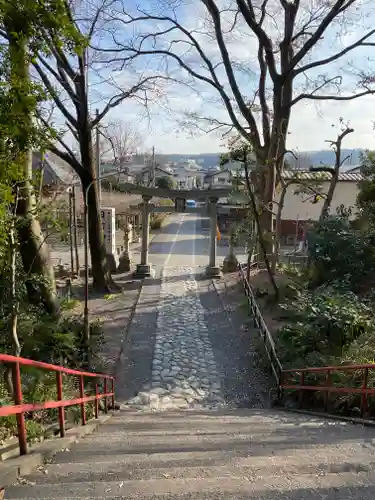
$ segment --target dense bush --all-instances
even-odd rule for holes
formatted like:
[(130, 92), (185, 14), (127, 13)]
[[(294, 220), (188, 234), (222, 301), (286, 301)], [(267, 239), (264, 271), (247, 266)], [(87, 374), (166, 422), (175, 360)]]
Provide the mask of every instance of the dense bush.
[(372, 310), (352, 292), (339, 283), (321, 287), (312, 291), (305, 289), (301, 290), (295, 300), (289, 300), (279, 306), (281, 310), (281, 319), (286, 320), (286, 325), (282, 327), (277, 338), (278, 348), (281, 361), (283, 365), (291, 367), (299, 366), (323, 366), (333, 362), (339, 362), (345, 355), (347, 349), (356, 339), (365, 334), (372, 334), (375, 324)]
[[(281, 318), (287, 323), (279, 330), (276, 340), (277, 352), (284, 368), (296, 368), (353, 364), (374, 363), (375, 333), (375, 319), (371, 305), (362, 300), (348, 288), (348, 283), (340, 282), (310, 290), (303, 288), (295, 299), (279, 305), (281, 312)], [(355, 394), (336, 394), (329, 397), (330, 410), (348, 414), (358, 411), (360, 404), (360, 396)], [(361, 387), (363, 383), (363, 370), (351, 370), (340, 372), (331, 372), (330, 382), (338, 387)], [(304, 393), (304, 405), (324, 407), (326, 394), (322, 391)], [(326, 382), (326, 373), (312, 373), (305, 376), (305, 384), (323, 386)], [(375, 375), (370, 369), (368, 382), (371, 387), (375, 384)], [(375, 402), (370, 401), (369, 407), (373, 415), (375, 411)], [(299, 384), (299, 375), (296, 375), (295, 383)]]
[[(39, 361), (62, 365), (74, 368), (87, 368), (87, 357), (84, 342), (82, 318), (76, 316), (66, 317), (62, 316), (59, 322), (35, 309), (20, 313), (18, 324), (18, 336), (22, 348), (21, 355)], [(21, 367), (24, 402), (41, 402), (51, 399), (56, 399), (56, 377), (53, 373), (31, 367)], [(26, 415), (27, 434), (29, 441), (33, 441), (44, 436), (51, 424), (57, 420), (57, 410), (48, 410)], [(103, 370), (99, 359), (96, 354), (102, 341), (102, 331), (99, 323), (94, 322), (90, 325), (91, 341), (89, 348), (90, 369), (99, 372)], [(8, 318), (0, 318), (0, 352), (12, 353), (12, 347), (10, 343)], [(0, 365), (0, 406), (12, 404), (7, 382), (6, 367)], [(13, 416), (0, 418), (0, 440), (17, 433), (16, 418)], [(76, 377), (63, 377), (63, 392), (65, 398), (73, 398), (78, 396), (78, 387)], [(72, 407), (67, 409), (66, 414), (67, 421), (75, 422), (79, 420), (80, 407)], [(84, 389), (89, 392), (94, 390), (89, 381)], [(87, 409), (89, 417), (92, 413), (92, 409), (88, 404)]]
[(150, 229), (155, 230), (155, 229), (159, 229), (162, 227), (163, 223), (166, 218), (167, 214), (163, 213), (155, 213), (151, 215), (150, 225)]
[(354, 228), (348, 217), (349, 214), (342, 214), (335, 217), (330, 217), (314, 225), (308, 236), (309, 248), (313, 269), (312, 285), (318, 285), (345, 278), (353, 291), (358, 292), (372, 286), (372, 283), (375, 279), (375, 274), (373, 269), (375, 260), (375, 231), (371, 230), (363, 231)]

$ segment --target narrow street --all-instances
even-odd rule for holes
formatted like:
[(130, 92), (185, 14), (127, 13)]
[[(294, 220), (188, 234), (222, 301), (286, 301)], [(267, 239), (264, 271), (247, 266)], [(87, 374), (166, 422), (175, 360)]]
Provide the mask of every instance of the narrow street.
[[(230, 406), (261, 407), (267, 404), (266, 384), (255, 365), (255, 354), (250, 337), (245, 344), (239, 333), (240, 325), (236, 319), (236, 311), (229, 312), (224, 309), (213, 280), (204, 278), (204, 271), (208, 261), (208, 233), (202, 230), (200, 219), (194, 215), (173, 215), (169, 222), (153, 240), (150, 246), (149, 262), (154, 266), (155, 278), (145, 280), (131, 326), (127, 345), (118, 375), (120, 400), (133, 407), (150, 408), (157, 410), (217, 408)], [(222, 261), (227, 252), (227, 247), (218, 247), (218, 264)]]

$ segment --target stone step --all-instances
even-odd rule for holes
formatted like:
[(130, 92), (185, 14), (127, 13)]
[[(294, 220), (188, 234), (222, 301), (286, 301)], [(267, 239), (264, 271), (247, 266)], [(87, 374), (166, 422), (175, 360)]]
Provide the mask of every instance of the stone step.
[(115, 425), (120, 425), (123, 429), (135, 430), (144, 428), (161, 429), (170, 429), (170, 424), (177, 428), (189, 429), (204, 428), (211, 425), (214, 428), (222, 428), (224, 433), (228, 427), (237, 426), (244, 429), (257, 427), (261, 430), (265, 426), (273, 426), (279, 429), (285, 428), (304, 429), (318, 428), (341, 429), (345, 429), (346, 432), (351, 429), (356, 429), (352, 432), (357, 433), (361, 427), (354, 426), (346, 422), (337, 421), (329, 419), (325, 419), (288, 412), (268, 410), (236, 409), (232, 410), (222, 409), (216, 409), (213, 411), (201, 411), (197, 410), (172, 412), (168, 411), (162, 412), (158, 412), (134, 411), (130, 409), (120, 411), (111, 420), (110, 424)]
[(195, 434), (183, 435), (179, 434), (171, 436), (166, 434), (150, 435), (141, 435), (135, 434), (129, 435), (125, 432), (109, 433), (102, 432), (81, 441), (77, 449), (82, 454), (91, 452), (94, 447), (97, 454), (113, 453), (117, 454), (149, 452), (149, 453), (162, 452), (203, 451), (222, 449), (228, 450), (236, 450), (256, 455), (264, 453), (265, 447), (272, 450), (280, 450), (284, 448), (303, 448), (320, 445), (335, 445), (342, 441), (354, 445), (359, 440), (358, 436), (342, 435), (341, 433), (328, 435), (320, 431), (316, 432), (302, 433), (293, 432), (289, 433), (281, 433), (275, 431), (257, 435), (236, 433), (230, 434)]
[(7, 500), (32, 498), (42, 500), (81, 500), (85, 499), (118, 500), (122, 498), (128, 500), (165, 499), (185, 500), (193, 498), (197, 500), (215, 499), (220, 500), (238, 499), (277, 500), (327, 499), (344, 500), (352, 499), (361, 500), (369, 500), (374, 498), (375, 490), (375, 479), (366, 473), (344, 473), (319, 476), (306, 474), (296, 475), (270, 475), (266, 477), (251, 476), (157, 479), (133, 481), (109, 481), (66, 483), (50, 485), (25, 485), (15, 486), (7, 490)]
[(166, 436), (170, 436), (170, 441), (189, 440), (189, 441), (227, 438), (248, 439), (254, 441), (266, 439), (272, 440), (279, 439), (283, 441), (285, 438), (295, 441), (308, 439), (324, 440), (325, 436), (329, 435), (331, 440), (345, 436), (345, 440), (356, 439), (362, 435), (368, 437), (368, 432), (361, 432), (360, 428), (354, 429), (353, 427), (343, 428), (338, 427), (327, 430), (325, 427), (311, 427), (307, 430), (305, 427), (297, 428), (290, 426), (259, 425), (255, 424), (251, 425), (227, 424), (220, 426), (204, 425), (184, 426), (177, 426), (171, 423), (158, 427), (152, 424), (131, 426), (118, 424), (114, 425), (110, 423), (103, 426), (99, 429), (100, 434), (96, 433), (85, 437), (86, 442), (94, 441), (97, 442), (109, 440), (114, 441), (118, 440), (130, 442), (138, 438), (147, 441), (153, 440), (157, 442), (161, 441), (165, 442)]
[(365, 454), (353, 457), (328, 453), (320, 454), (314, 454), (283, 456), (242, 457), (235, 457), (226, 459), (202, 459), (194, 456), (184, 460), (169, 460), (159, 461), (153, 457), (148, 460), (139, 461), (136, 455), (131, 456), (125, 461), (116, 456), (110, 461), (100, 463), (96, 460), (92, 462), (57, 464), (47, 464), (39, 471), (31, 475), (28, 479), (35, 484), (50, 484), (109, 481), (116, 481), (193, 478), (222, 477), (238, 476), (243, 477), (267, 477), (271, 475), (293, 475), (310, 474), (317, 475), (334, 474), (346, 472), (369, 472), (375, 468), (375, 460), (369, 463)]

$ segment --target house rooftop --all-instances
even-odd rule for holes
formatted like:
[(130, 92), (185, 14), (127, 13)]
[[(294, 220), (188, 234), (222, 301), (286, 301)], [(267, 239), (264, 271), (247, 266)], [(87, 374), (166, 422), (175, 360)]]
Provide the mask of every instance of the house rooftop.
[[(316, 172), (297, 170), (285, 170), (283, 173), (283, 178), (289, 180), (295, 177), (302, 180), (314, 180), (329, 181), (331, 178), (331, 174), (328, 172)], [(358, 182), (363, 180), (363, 176), (359, 173), (349, 172), (340, 172), (338, 180), (341, 181)]]

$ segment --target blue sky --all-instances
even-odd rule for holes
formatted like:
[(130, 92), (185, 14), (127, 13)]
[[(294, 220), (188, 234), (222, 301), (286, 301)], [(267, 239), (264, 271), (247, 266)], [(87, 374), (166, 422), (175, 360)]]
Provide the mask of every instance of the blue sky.
[[(151, 102), (147, 114), (141, 103), (134, 101), (125, 101), (109, 115), (136, 124), (143, 136), (145, 149), (155, 146), (159, 153), (198, 153), (222, 151), (225, 145), (220, 133), (208, 134), (191, 129), (183, 124), (186, 112), (193, 112), (201, 116), (212, 117), (225, 122), (230, 120), (215, 90), (199, 81), (194, 81), (172, 61), (168, 61), (168, 70), (172, 76), (183, 80), (185, 85), (167, 84), (157, 93), (151, 93)], [(375, 148), (373, 125), (375, 96), (367, 96), (357, 100), (345, 102), (325, 101), (302, 101), (293, 108), (287, 147), (299, 150), (327, 149), (326, 139), (334, 139), (337, 134), (339, 117), (343, 117), (356, 131), (346, 139), (345, 147)], [(216, 43), (210, 38), (211, 32), (201, 0), (143, 0), (136, 3), (132, 0), (122, 0), (124, 6), (135, 13), (137, 6), (155, 14), (175, 13), (179, 22), (192, 31), (198, 29), (197, 37), (212, 63), (217, 64), (220, 60)], [(346, 13), (345, 24), (331, 26), (322, 40), (306, 61), (324, 58), (351, 43), (375, 25), (374, 8), (368, 0), (357, 0), (355, 8)], [(248, 27), (242, 22), (226, 39), (231, 59), (237, 68), (236, 76), (243, 94), (249, 99), (253, 98), (257, 83), (258, 69), (256, 58), (257, 44)], [(353, 73), (358, 71), (375, 72), (375, 48), (357, 49), (337, 62), (308, 73), (311, 79), (323, 74), (328, 78), (338, 75), (343, 77), (342, 90), (351, 91), (357, 86)], [(166, 67), (166, 62), (157, 57), (139, 59), (129, 67), (113, 74), (112, 67), (106, 70), (106, 76), (112, 75), (120, 87), (125, 88), (135, 82), (139, 77), (157, 71), (162, 74)], [(143, 34), (151, 30), (162, 29), (171, 25), (153, 22), (138, 24), (135, 32), (117, 23), (115, 30), (117, 39), (126, 44), (134, 34)], [(276, 44), (278, 40), (278, 29), (282, 24), (278, 0), (270, 0), (270, 16), (265, 26)], [(196, 52), (185, 53), (186, 46), (181, 41), (175, 49), (193, 69), (207, 74)], [(92, 100), (100, 103), (103, 93), (110, 95), (113, 89), (106, 85), (97, 86), (98, 78), (92, 74)], [(166, 47), (166, 43), (178, 36), (174, 32), (158, 39), (155, 46), (161, 48)], [(223, 70), (219, 68), (218, 74), (221, 83), (228, 91), (228, 84)], [(301, 77), (296, 83), (296, 94), (307, 81)], [(234, 4), (232, 0), (221, 0), (216, 3), (226, 7)], [(224, 25), (230, 21), (231, 13), (223, 18)], [(106, 35), (100, 42), (107, 45), (109, 40)], [(309, 5), (319, 4), (318, 0), (310, 0)], [(308, 13), (302, 13), (301, 24)]]

